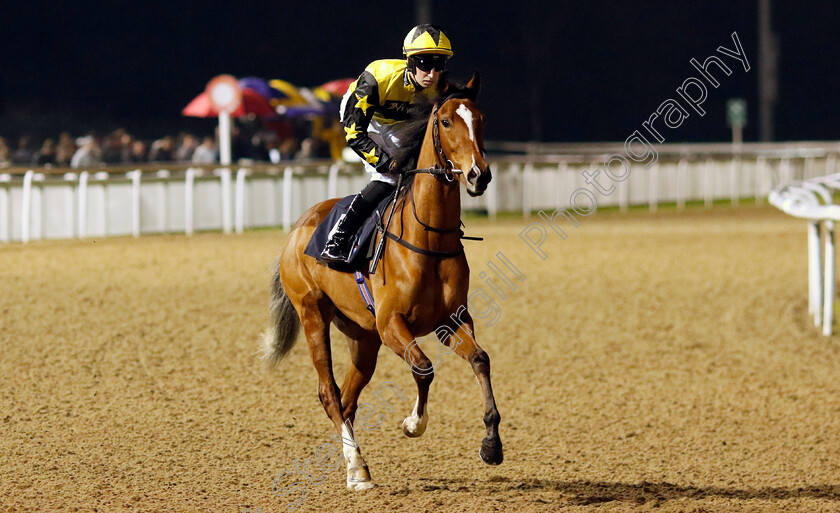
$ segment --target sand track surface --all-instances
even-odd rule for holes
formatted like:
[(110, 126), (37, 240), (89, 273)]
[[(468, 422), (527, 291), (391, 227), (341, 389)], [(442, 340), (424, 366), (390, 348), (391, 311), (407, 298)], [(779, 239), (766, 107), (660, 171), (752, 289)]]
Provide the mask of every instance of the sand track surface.
[[(840, 341), (820, 335), (807, 316), (806, 224), (763, 206), (668, 213), (599, 213), (566, 230), (566, 241), (549, 230), (542, 261), (519, 237), (520, 230), (539, 219), (468, 220), (467, 234), (485, 236), (485, 242), (466, 242), (474, 289), (482, 286), (498, 304), (498, 320), (476, 318), (478, 341), (490, 354), (506, 461), (496, 468), (481, 463), (477, 455), (483, 432), (481, 395), (470, 367), (456, 356), (442, 356), (431, 391), (429, 427), (421, 439), (406, 439), (398, 426), (414, 405), (415, 386), (405, 362), (383, 347), (375, 377), (360, 399), (371, 404), (376, 387), (391, 381), (407, 398), (392, 395), (377, 427), (356, 434), (378, 487), (358, 494), (345, 490), (343, 466), (325, 473), (313, 463), (317, 447), (331, 442), (332, 429), (317, 398), (317, 379), (304, 342), (299, 342), (276, 372), (263, 371), (256, 354), (260, 332), (266, 327), (271, 266), (287, 237), (280, 231), (258, 231), (239, 236), (211, 234), (0, 245), (0, 511), (137, 511), (284, 512), (301, 494), (275, 495), (272, 482), (286, 488), (299, 480), (307, 495), (296, 511), (685, 511), (840, 511)], [(478, 276), (500, 251), (526, 276), (502, 299)], [(340, 384), (347, 366), (346, 342), (333, 330), (335, 373)], [(308, 461), (311, 481), (297, 472)]]

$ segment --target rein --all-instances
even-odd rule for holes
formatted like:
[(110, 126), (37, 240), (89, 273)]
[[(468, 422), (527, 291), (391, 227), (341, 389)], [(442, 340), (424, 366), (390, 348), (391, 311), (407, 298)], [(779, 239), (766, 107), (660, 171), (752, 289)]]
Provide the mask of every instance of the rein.
[[(418, 247), (389, 231), (387, 226), (379, 225), (378, 230), (385, 235), (381, 240), (383, 243), (386, 238), (394, 241), (412, 251), (420, 254), (426, 256), (442, 258), (450, 258), (460, 256), (463, 252), (463, 245), (459, 250), (450, 252), (436, 251)], [(413, 184), (409, 184), (412, 206), (412, 210), (416, 221), (428, 231), (432, 231), (438, 233), (451, 233), (459, 231), (464, 222), (460, 222), (459, 227), (443, 230), (427, 225), (420, 220), (417, 214), (413, 191)], [(437, 168), (428, 168), (426, 169), (416, 169), (405, 172), (405, 175), (426, 173), (435, 175), (444, 173), (447, 171)], [(394, 198), (396, 199), (400, 192), (398, 187), (394, 192)], [(396, 201), (393, 207), (396, 208)]]
[(450, 229), (444, 229), (436, 228), (432, 226), (426, 224), (419, 219), (416, 209), (416, 205), (414, 195), (414, 188), (412, 187), (410, 191), (412, 208), (414, 216), (418, 223), (422, 225), (426, 231), (431, 231), (435, 233), (445, 234), (454, 232), (460, 229), (464, 222), (459, 220), (459, 224), (457, 227)]
[(399, 237), (391, 232), (385, 231), (385, 236), (389, 239), (393, 240), (403, 246), (417, 253), (427, 256), (442, 258), (450, 258), (460, 256), (463, 252), (463, 246), (458, 251), (447, 252), (430, 250), (418, 247), (406, 241), (401, 237)]

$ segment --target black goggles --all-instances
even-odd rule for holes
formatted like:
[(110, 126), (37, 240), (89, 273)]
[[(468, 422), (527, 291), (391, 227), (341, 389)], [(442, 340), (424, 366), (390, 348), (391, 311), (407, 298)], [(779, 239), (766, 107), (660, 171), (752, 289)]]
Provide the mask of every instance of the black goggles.
[(418, 56), (413, 56), (412, 59), (415, 66), (419, 69), (425, 72), (429, 72), (433, 69), (441, 72), (446, 67), (447, 57), (440, 55), (420, 55)]

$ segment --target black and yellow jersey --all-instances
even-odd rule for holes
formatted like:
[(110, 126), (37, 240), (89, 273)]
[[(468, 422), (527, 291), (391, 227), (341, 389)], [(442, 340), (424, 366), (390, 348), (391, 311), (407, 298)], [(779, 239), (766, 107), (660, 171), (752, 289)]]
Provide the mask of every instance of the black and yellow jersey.
[(376, 144), (367, 132), (372, 125), (375, 131), (387, 130), (394, 125), (410, 118), (409, 107), (415, 94), (432, 94), (432, 91), (425, 91), (415, 84), (410, 74), (406, 72), (407, 64), (405, 60), (395, 59), (376, 60), (369, 65), (356, 81), (351, 84), (343, 99), (341, 107), (341, 118), (346, 134), (345, 138), (349, 146), (371, 166), (383, 172), (389, 171), (392, 160), (389, 154)]

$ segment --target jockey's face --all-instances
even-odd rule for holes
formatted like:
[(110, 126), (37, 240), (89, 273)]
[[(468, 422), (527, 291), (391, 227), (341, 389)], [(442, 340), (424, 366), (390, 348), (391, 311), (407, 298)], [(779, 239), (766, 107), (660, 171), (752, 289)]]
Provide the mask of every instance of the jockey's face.
[(424, 88), (435, 86), (446, 64), (446, 57), (441, 55), (420, 55), (412, 57), (414, 66), (413, 78), (417, 84)]
[(440, 75), (439, 71), (433, 69), (427, 72), (423, 71), (418, 68), (413, 75), (414, 79), (423, 89), (435, 86), (437, 82)]

